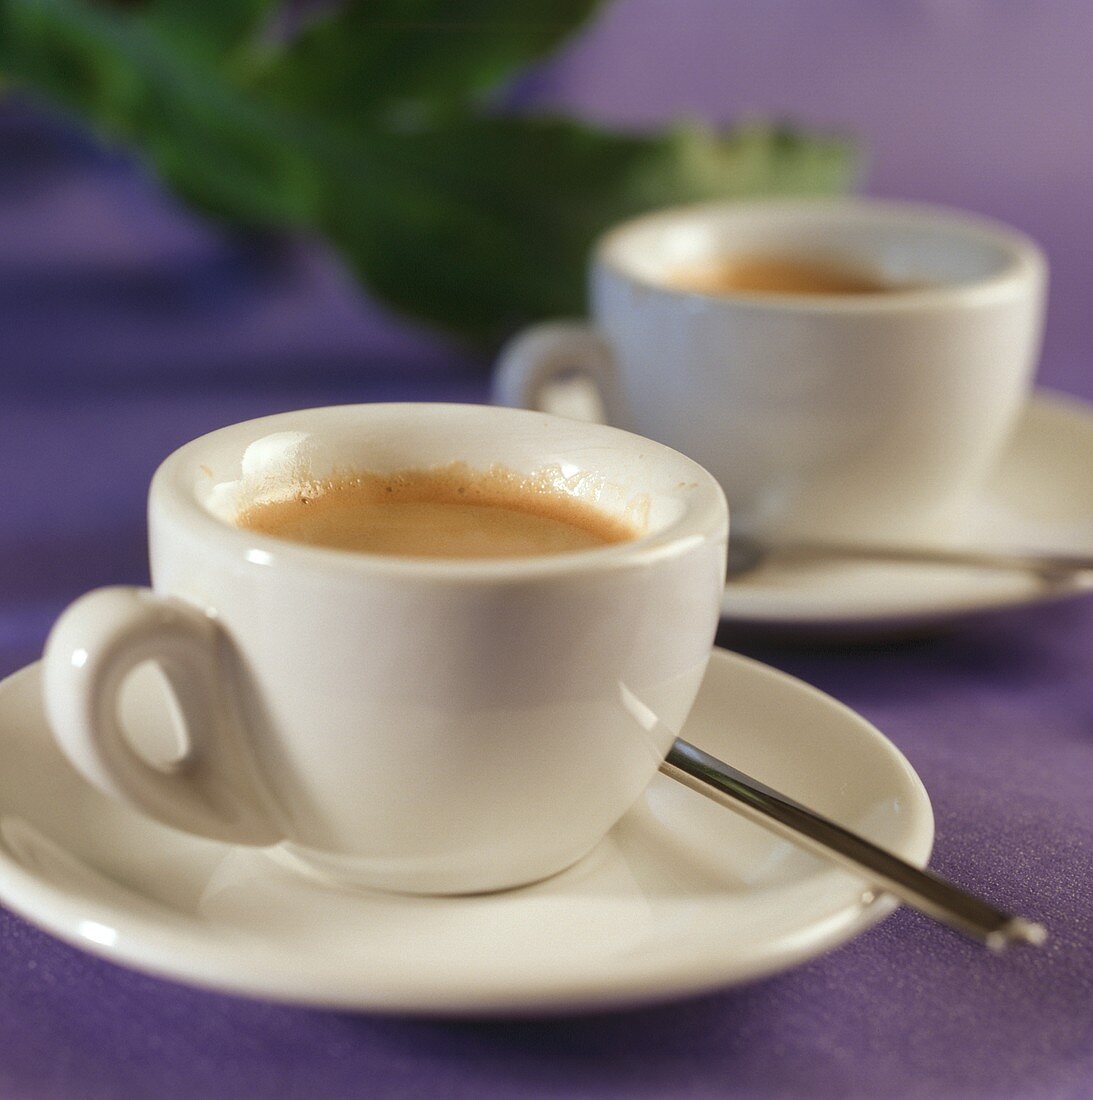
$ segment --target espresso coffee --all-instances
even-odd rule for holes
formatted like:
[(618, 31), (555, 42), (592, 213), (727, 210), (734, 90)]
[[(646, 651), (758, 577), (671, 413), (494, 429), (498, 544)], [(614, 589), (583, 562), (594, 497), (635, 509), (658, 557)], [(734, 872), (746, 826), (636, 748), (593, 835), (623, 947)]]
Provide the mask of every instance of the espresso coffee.
[(442, 469), (402, 471), (390, 474), (366, 473), (302, 485), (291, 496), (252, 504), (239, 515), (236, 524), (246, 529), (299, 543), (364, 553), (427, 558), (511, 558), (579, 551), (634, 539), (640, 532), (632, 525), (558, 489), (545, 480), (499, 469), (478, 473), (459, 463)]
[(887, 282), (872, 273), (823, 261), (772, 256), (742, 256), (729, 260), (677, 269), (668, 278), (669, 284), (680, 289), (712, 294), (853, 295), (887, 293), (907, 289), (907, 285)]

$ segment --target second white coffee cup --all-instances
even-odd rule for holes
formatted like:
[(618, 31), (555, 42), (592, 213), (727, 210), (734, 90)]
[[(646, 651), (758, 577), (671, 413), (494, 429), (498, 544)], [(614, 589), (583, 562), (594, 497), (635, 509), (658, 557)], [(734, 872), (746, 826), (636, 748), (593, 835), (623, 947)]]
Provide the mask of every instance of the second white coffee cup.
[[(590, 274), (592, 323), (562, 322), (533, 327), (505, 348), (498, 365), (494, 395), (500, 404), (550, 409), (549, 383), (574, 371), (592, 378), (610, 422), (667, 443), (694, 458), (718, 478), (730, 499), (735, 532), (756, 537), (927, 538), (959, 529), (962, 507), (994, 462), (1028, 394), (1041, 336), (1046, 264), (1036, 244), (1013, 229), (970, 215), (913, 204), (852, 200), (728, 203), (668, 210), (629, 222), (607, 233), (596, 246)], [(908, 287), (894, 294), (701, 293), (673, 284), (676, 271), (756, 254), (840, 263)]]

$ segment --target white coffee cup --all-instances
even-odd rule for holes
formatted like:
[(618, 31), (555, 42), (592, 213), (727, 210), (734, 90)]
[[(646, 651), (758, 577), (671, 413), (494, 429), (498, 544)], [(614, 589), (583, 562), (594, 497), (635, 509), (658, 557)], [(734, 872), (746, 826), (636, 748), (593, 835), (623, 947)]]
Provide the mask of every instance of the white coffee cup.
[[(55, 736), (73, 764), (98, 788), (179, 829), (240, 844), (279, 845), (300, 865), (347, 881), (408, 892), (470, 892), (503, 888), (549, 876), (578, 860), (602, 838), (651, 780), (692, 705), (706, 667), (723, 588), (728, 513), (717, 481), (684, 455), (620, 430), (517, 410), (457, 405), (377, 404), (293, 412), (227, 427), (183, 446), (162, 464), (151, 483), (149, 511), (153, 589), (109, 588), (89, 593), (66, 610), (51, 633), (44, 658), (44, 697)], [(612, 514), (644, 517), (645, 532), (636, 540), (580, 552), (511, 559), (420, 559), (361, 554), (285, 542), (232, 525), (246, 502), (287, 496), (305, 480), (353, 471), (426, 468), (453, 462), (549, 475), (559, 487)], [(162, 668), (184, 728), (185, 749), (173, 766), (156, 766), (135, 749), (117, 715), (127, 676), (151, 660)]]
[[(1041, 335), (1047, 264), (1036, 245), (1018, 232), (981, 218), (927, 206), (853, 199), (830, 201), (765, 201), (671, 209), (626, 223), (606, 234), (595, 248), (591, 271), (592, 322), (541, 325), (516, 338), (501, 355), (494, 389), (498, 403), (551, 410), (550, 382), (575, 371), (592, 377), (609, 421), (666, 443), (693, 457), (719, 479), (732, 506), (734, 531), (758, 537), (925, 538), (959, 529), (962, 507), (998, 455), (1028, 393)], [(706, 294), (672, 286), (673, 273), (746, 254), (831, 261), (919, 288), (868, 295)]]

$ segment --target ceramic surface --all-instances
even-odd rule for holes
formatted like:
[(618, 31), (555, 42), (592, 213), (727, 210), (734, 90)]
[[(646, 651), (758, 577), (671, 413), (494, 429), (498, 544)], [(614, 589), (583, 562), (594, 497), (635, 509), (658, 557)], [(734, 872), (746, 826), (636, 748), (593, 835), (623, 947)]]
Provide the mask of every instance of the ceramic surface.
[[(946, 566), (922, 566), (831, 562), (795, 565), (773, 561), (727, 586), (723, 603), (723, 617), (734, 622), (786, 632), (878, 633), (940, 625), (963, 616), (1093, 592), (1093, 576), (1053, 582), (1026, 573), (988, 571)], [(1079, 400), (1041, 391), (1027, 404), (1002, 457), (968, 507), (967, 531), (962, 543), (976, 546), (1093, 554), (1093, 407)], [(946, 544), (941, 534), (931, 542)], [(920, 535), (930, 541), (928, 529)]]
[[(61, 746), (92, 784), (171, 826), (219, 839), (262, 846), (281, 840), (316, 871), (387, 889), (456, 893), (508, 887), (553, 874), (584, 856), (643, 792), (685, 719), (703, 676), (718, 619), (727, 526), (724, 496), (711, 475), (671, 449), (616, 429), (516, 410), (460, 405), (375, 404), (286, 413), (222, 429), (184, 446), (161, 465), (150, 489), (149, 518), (153, 590), (103, 589), (82, 598), (62, 616), (50, 637), (43, 663), (46, 706)], [(519, 474), (537, 475), (611, 513), (632, 514), (644, 533), (633, 541), (576, 553), (494, 560), (397, 558), (291, 544), (231, 525), (241, 502), (293, 494), (301, 482), (364, 469), (379, 472), (450, 464), (455, 458), (479, 470), (498, 464)], [(131, 749), (112, 704), (129, 671), (156, 661), (171, 684), (185, 748), (167, 767), (153, 767)]]
[[(99, 792), (76, 773), (51, 738), (42, 713), (40, 667), (35, 664), (0, 684), (0, 901), (34, 922), (91, 953), (153, 973), (234, 993), (326, 1006), (431, 1014), (563, 1011), (664, 999), (748, 980), (799, 963), (857, 934), (892, 911), (893, 899), (869, 895), (863, 884), (660, 775), (602, 843), (576, 866), (546, 881), (507, 893), (461, 897), (415, 897), (337, 888), (297, 874), (269, 852), (200, 839), (164, 826)], [(802, 683), (755, 662), (715, 649), (684, 736), (921, 866), (932, 845), (933, 821), (928, 796), (910, 765), (879, 732), (844, 706)], [(142, 745), (161, 742), (165, 734), (156, 683), (146, 676), (132, 681), (123, 696), (125, 718)]]
[[(971, 215), (914, 204), (855, 200), (732, 203), (668, 210), (624, 224), (604, 236), (595, 251), (591, 274), (592, 325), (542, 325), (509, 345), (499, 363), (496, 394), (500, 403), (544, 408), (543, 387), (562, 373), (577, 370), (592, 376), (600, 389), (607, 420), (669, 444), (694, 458), (719, 479), (731, 503), (735, 531), (759, 537), (792, 534), (846, 538), (913, 535), (924, 524), (957, 526), (965, 503), (995, 459), (1028, 394), (1041, 336), (1047, 265), (1035, 243), (1012, 229)], [(671, 287), (672, 268), (748, 253), (812, 256), (865, 268), (890, 281), (922, 285), (894, 295), (709, 295)]]

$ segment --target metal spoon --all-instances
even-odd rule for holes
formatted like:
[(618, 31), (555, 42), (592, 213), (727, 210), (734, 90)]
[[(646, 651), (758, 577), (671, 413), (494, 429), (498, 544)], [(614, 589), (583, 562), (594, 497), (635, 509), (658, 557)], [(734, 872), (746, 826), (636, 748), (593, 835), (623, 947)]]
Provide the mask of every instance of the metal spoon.
[(681, 739), (676, 740), (660, 771), (697, 792), (805, 848), (863, 876), (869, 882), (923, 913), (981, 942), (994, 952), (1002, 951), (1009, 943), (1043, 944), (1048, 936), (1043, 925), (1002, 911), (927, 870), (919, 869)]
[(766, 544), (734, 534), (729, 543), (727, 578), (736, 580), (771, 559), (801, 562), (835, 560), (966, 566), (990, 569), (1032, 572), (1048, 580), (1059, 580), (1080, 572), (1093, 571), (1093, 555), (1077, 555), (1030, 552), (844, 543), (799, 540)]

